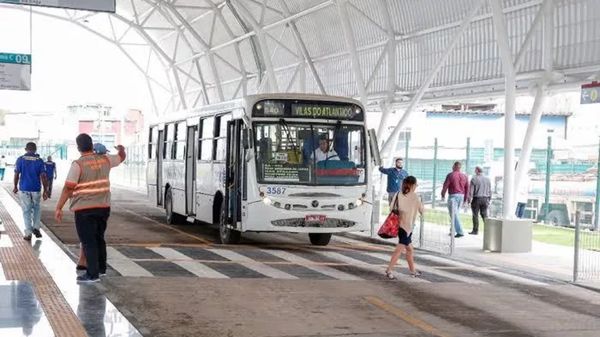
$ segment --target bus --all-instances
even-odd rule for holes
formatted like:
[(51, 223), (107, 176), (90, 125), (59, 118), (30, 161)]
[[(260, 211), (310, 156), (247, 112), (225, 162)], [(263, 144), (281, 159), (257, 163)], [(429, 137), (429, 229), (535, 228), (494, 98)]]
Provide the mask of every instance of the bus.
[(147, 182), (148, 195), (154, 204), (165, 209), (167, 223), (200, 222), (218, 225), (221, 242), (225, 244), (239, 243), (242, 232), (280, 232), (307, 233), (313, 245), (327, 245), (333, 233), (370, 230), (373, 188), (371, 175), (374, 165), (379, 165), (380, 159), (374, 130), (366, 130), (366, 112), (361, 103), (353, 99), (320, 95), (278, 94), (262, 94), (182, 112), (149, 127)]

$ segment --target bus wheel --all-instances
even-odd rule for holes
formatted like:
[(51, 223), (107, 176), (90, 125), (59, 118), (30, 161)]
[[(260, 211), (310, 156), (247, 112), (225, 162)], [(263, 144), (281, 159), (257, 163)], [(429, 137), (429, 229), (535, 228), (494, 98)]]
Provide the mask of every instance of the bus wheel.
[(333, 234), (329, 233), (309, 233), (309, 238), (312, 245), (320, 246), (324, 246), (328, 245)]
[(219, 232), (220, 240), (222, 244), (238, 244), (241, 240), (241, 232), (233, 229), (229, 228), (224, 206), (222, 208), (219, 224)]
[(172, 225), (178, 224), (182, 222), (182, 216), (173, 212), (173, 199), (171, 190), (170, 187), (167, 191), (165, 198), (165, 208), (167, 224)]

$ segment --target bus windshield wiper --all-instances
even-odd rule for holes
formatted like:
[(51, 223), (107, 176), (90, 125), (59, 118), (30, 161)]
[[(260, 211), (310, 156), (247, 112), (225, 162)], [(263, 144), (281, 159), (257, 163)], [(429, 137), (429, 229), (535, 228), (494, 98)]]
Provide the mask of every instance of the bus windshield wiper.
[(297, 146), (294, 139), (292, 139), (291, 134), (289, 127), (289, 126), (285, 120), (286, 119), (281, 118), (279, 121), (279, 123), (282, 127), (282, 128), (286, 133), (286, 137), (288, 141), (292, 146), (294, 153), (296, 152)]

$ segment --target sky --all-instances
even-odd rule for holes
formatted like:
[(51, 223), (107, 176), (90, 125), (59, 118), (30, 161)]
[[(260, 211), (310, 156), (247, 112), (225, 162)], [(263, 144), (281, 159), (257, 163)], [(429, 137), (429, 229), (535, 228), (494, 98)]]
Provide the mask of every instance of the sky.
[(30, 40), (30, 13), (1, 7), (0, 12), (0, 53), (30, 53), (30, 41), (32, 41), (32, 91), (12, 91), (0, 90), (0, 108), (18, 112), (36, 112), (63, 111), (66, 106), (74, 104), (100, 103), (112, 106), (119, 110), (132, 108), (150, 111), (150, 101), (144, 77), (114, 45), (68, 22), (41, 16), (33, 15), (33, 34)]

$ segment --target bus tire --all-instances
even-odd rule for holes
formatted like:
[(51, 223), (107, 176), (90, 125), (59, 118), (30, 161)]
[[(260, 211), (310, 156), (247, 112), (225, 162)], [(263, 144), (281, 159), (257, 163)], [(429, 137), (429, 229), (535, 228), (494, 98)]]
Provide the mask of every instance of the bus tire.
[(327, 246), (329, 243), (331, 239), (332, 235), (331, 233), (309, 233), (309, 238), (312, 245), (319, 246)]
[(183, 221), (183, 217), (180, 215), (173, 212), (173, 201), (172, 192), (170, 188), (168, 188), (165, 197), (165, 208), (166, 218), (167, 224), (172, 225), (181, 224)]
[(219, 225), (219, 237), (222, 244), (236, 244), (240, 243), (241, 239), (241, 232), (228, 227), (227, 219), (225, 209), (224, 203), (221, 208), (221, 211)]

